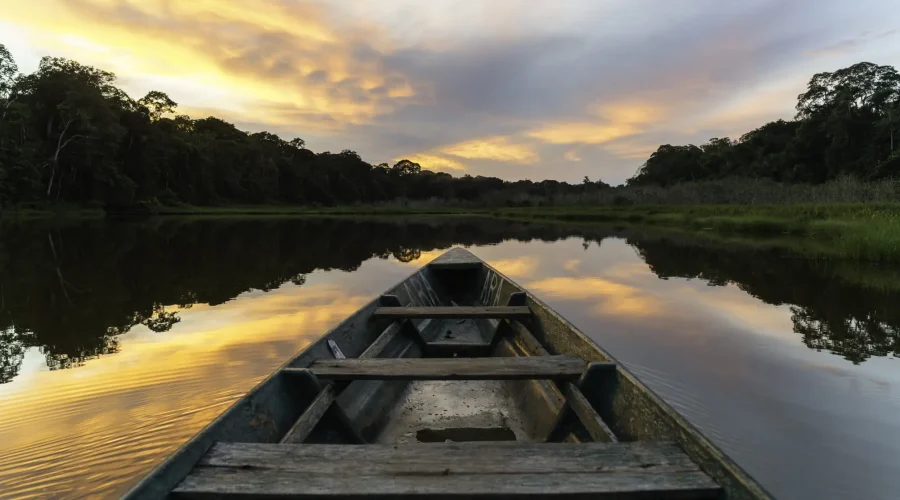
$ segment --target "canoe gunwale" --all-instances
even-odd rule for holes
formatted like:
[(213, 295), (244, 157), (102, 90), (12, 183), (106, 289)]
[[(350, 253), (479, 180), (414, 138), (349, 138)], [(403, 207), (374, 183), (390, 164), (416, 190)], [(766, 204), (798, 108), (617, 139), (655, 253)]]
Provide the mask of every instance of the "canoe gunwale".
[[(526, 289), (484, 261), (484, 269), (495, 274), (516, 291), (525, 292), (528, 304), (532, 309), (532, 328), (527, 329), (550, 354), (564, 354), (580, 356), (587, 361), (603, 361), (615, 363), (617, 378), (614, 398), (622, 391), (623, 381), (634, 392), (644, 399), (642, 410), (656, 415), (644, 415), (664, 426), (671, 427), (671, 436), (645, 436), (650, 439), (671, 440), (679, 444), (698, 465), (724, 488), (728, 499), (770, 499), (775, 498), (695, 427), (676, 411), (648, 386), (644, 384), (621, 363), (572, 323)], [(547, 319), (560, 323), (558, 329), (576, 337), (564, 343), (568, 346), (575, 346), (577, 349), (567, 350), (559, 344), (562, 339), (549, 338), (544, 328)], [(607, 424), (619, 420), (601, 412), (601, 416)], [(596, 397), (586, 394), (595, 407), (599, 406)], [(501, 291), (497, 294), (498, 302), (509, 296)], [(650, 440), (640, 438), (644, 436), (630, 436), (636, 440)], [(585, 385), (590, 386), (596, 381), (587, 380)], [(613, 431), (622, 431), (613, 427)]]

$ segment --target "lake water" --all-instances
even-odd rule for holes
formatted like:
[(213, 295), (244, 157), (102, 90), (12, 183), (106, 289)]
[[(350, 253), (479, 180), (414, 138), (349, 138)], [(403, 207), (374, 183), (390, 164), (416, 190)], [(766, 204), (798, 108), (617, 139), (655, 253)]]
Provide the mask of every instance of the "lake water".
[(897, 498), (900, 494), (900, 384), (900, 280), (894, 268), (792, 259), (779, 252), (611, 230), (508, 222), (486, 219), (411, 219), (400, 221), (317, 219), (166, 219), (139, 221), (100, 221), (50, 225), (33, 221), (0, 226), (0, 497), (43, 497), (116, 496), (287, 359), (372, 298), (451, 246), (465, 246), (547, 302), (620, 360), (779, 498)]

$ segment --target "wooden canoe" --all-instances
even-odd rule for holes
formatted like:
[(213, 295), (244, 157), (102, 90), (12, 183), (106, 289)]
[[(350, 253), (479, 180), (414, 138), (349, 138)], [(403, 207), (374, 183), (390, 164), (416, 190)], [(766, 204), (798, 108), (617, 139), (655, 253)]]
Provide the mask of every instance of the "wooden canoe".
[(579, 330), (518, 285), (464, 249), (454, 247), (342, 322), (276, 371), (162, 463), (125, 496), (130, 499), (173, 498), (453, 498), (557, 497), (566, 498), (771, 498), (767, 492), (698, 431)]

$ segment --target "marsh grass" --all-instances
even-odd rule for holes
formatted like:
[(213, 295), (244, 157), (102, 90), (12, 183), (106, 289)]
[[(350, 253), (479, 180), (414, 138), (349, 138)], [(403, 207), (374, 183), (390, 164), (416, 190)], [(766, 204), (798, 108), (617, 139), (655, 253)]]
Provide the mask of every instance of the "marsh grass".
[(823, 257), (832, 257), (871, 261), (900, 261), (900, 204), (880, 203), (876, 204), (790, 205), (697, 205), (620, 206), (564, 207), (495, 210), (497, 216), (521, 219), (544, 220), (550, 219), (577, 222), (611, 223), (635, 225), (648, 225), (678, 228), (699, 233), (717, 233), (721, 235), (742, 235), (758, 237), (797, 240), (790, 245), (803, 253)]

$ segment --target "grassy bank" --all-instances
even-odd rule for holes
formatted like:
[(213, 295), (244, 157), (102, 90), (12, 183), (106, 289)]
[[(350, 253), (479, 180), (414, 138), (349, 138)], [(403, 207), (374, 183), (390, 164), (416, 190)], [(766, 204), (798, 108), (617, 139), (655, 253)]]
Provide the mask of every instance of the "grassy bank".
[(743, 235), (757, 237), (783, 239), (801, 247), (807, 247), (805, 253), (813, 252), (818, 255), (872, 261), (900, 261), (900, 204), (835, 204), (829, 205), (679, 206), (569, 207), (556, 207), (537, 209), (519, 208), (494, 211), (495, 215), (509, 218), (535, 220), (560, 220), (578, 222), (598, 222), (619, 224), (664, 226), (697, 232), (711, 232), (723, 235)]
[[(155, 208), (152, 214), (209, 217), (260, 216), (445, 216), (478, 215), (530, 221), (564, 221), (575, 223), (661, 228), (708, 238), (739, 240), (747, 245), (762, 244), (789, 248), (799, 255), (811, 257), (839, 258), (865, 261), (900, 262), (900, 203), (830, 203), (824, 204), (681, 205), (677, 204), (643, 205), (611, 205), (491, 208), (469, 207), (435, 207), (391, 205), (331, 207), (306, 207), (269, 205), (214, 207), (177, 206)], [(29, 207), (5, 211), (1, 217), (25, 218), (59, 216), (74, 218), (102, 217), (103, 211), (63, 206)]]
[(835, 203), (831, 204), (757, 205), (657, 205), (530, 207), (491, 209), (483, 208), (394, 206), (361, 206), (322, 208), (265, 206), (235, 207), (181, 207), (164, 209), (160, 213), (174, 215), (228, 216), (240, 215), (337, 216), (479, 215), (521, 220), (545, 221), (549, 220), (579, 223), (598, 223), (618, 225), (664, 227), (701, 236), (743, 240), (747, 244), (764, 244), (790, 248), (800, 255), (871, 261), (887, 261), (900, 262), (900, 203)]
[(106, 214), (104, 210), (100, 208), (89, 208), (66, 204), (37, 204), (12, 207), (0, 207), (0, 220), (5, 219), (30, 219), (53, 218), (90, 219), (103, 218)]

